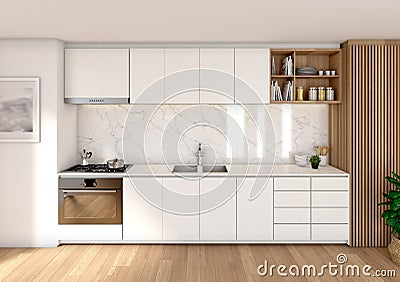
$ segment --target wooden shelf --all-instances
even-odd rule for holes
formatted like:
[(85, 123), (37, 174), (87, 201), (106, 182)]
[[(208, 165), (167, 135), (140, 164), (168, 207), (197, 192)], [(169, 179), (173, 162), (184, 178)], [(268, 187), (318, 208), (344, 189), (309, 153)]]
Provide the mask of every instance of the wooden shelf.
[(281, 79), (279, 78), (288, 79), (293, 78), (296, 76), (281, 75), (271, 75), (271, 79)]
[(271, 104), (341, 104), (341, 101), (310, 101), (306, 100), (308, 101), (270, 101)]
[[(329, 76), (323, 75), (325, 76), (313, 75), (296, 75), (295, 78), (298, 79), (312, 78), (317, 79), (327, 79), (336, 78), (340, 78), (340, 76), (338, 75), (333, 75), (335, 76), (331, 75)], [(273, 77), (272, 75), (271, 78)]]
[[(271, 75), (270, 77), (271, 81), (277, 81), (282, 91), (285, 81), (292, 81), (294, 88), (294, 96), (296, 97), (297, 88), (301, 86), (304, 90), (303, 95), (304, 101), (273, 101), (273, 95), (271, 92), (271, 104), (340, 104), (342, 99), (341, 94), (341, 87), (342, 89), (341, 78), (342, 62), (341, 49), (271, 49), (270, 51), (271, 57), (274, 57), (276, 75)], [(309, 66), (317, 69), (317, 71), (324, 70), (336, 70), (336, 75), (327, 76), (311, 75), (281, 75), (282, 65), (282, 61), (288, 56), (292, 56), (294, 67), (294, 72), (296, 68)], [(310, 87), (332, 87), (335, 92), (335, 101), (308, 101), (308, 91)]]
[(332, 75), (328, 76), (324, 75), (323, 76), (315, 75), (296, 75), (292, 76), (284, 75), (271, 75), (271, 79), (287, 79), (294, 78), (299, 79), (306, 78), (323, 79), (340, 78), (340, 76), (338, 75)]

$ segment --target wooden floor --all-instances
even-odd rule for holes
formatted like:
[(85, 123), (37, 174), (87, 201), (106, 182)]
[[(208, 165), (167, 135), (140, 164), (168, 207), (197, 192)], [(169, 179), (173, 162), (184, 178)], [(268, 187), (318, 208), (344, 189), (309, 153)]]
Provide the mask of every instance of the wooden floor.
[[(273, 277), (268, 276), (262, 277), (257, 274), (257, 267), (267, 259), (269, 264), (284, 264), (288, 266), (295, 264), (301, 267), (304, 264), (315, 264), (318, 270), (321, 265), (330, 263), (337, 264), (336, 256), (341, 253), (346, 254), (348, 259), (347, 264), (356, 264), (361, 267), (366, 264), (372, 265), (373, 269), (395, 270), (398, 278), (350, 278), (332, 277), (327, 274), (320, 278), (306, 277), (297, 277), (295, 281), (400, 281), (400, 269), (391, 262), (389, 254), (386, 248), (352, 248), (341, 245), (67, 245), (56, 248), (36, 248), (30, 249), (6, 248), (0, 249), (0, 281), (97, 281), (101, 280), (124, 281), (248, 281), (271, 281), (280, 280), (275, 269)], [(281, 281), (289, 281), (291, 277), (285, 277)]]

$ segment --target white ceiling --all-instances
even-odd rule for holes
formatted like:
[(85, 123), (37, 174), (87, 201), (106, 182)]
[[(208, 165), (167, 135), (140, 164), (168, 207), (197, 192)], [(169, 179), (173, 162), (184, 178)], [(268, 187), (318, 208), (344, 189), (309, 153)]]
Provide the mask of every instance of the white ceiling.
[(299, 43), (338, 43), (350, 39), (400, 39), (400, 1), (392, 0), (248, 0), (123, 0), (2, 0), (0, 11), (0, 38), (56, 38), (69, 42), (133, 42), (238, 42)]

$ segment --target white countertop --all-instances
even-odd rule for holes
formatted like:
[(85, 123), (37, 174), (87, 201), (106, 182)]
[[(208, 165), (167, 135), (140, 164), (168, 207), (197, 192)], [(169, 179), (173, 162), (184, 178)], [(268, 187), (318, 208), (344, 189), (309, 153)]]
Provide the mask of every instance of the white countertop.
[[(232, 177), (255, 176), (277, 176), (275, 177), (284, 176), (347, 176), (347, 173), (331, 166), (319, 167), (319, 169), (312, 169), (309, 165), (305, 167), (300, 167), (294, 164), (284, 165), (252, 165), (254, 164), (247, 165), (235, 164), (228, 167), (228, 173), (212, 173), (207, 175), (211, 177), (225, 176)], [(129, 176), (144, 177), (152, 176), (167, 177), (175, 176), (166, 165), (158, 164), (152, 164), (150, 165), (134, 165), (129, 169), (127, 173)], [(199, 176), (195, 173), (183, 173), (180, 175), (191, 176)]]
[[(312, 169), (309, 165), (305, 167), (300, 167), (294, 164), (284, 165), (252, 165), (254, 164), (247, 165), (236, 164), (228, 166), (228, 173), (212, 173), (207, 175), (207, 177), (218, 177), (222, 176), (233, 177), (239, 177), (248, 176), (252, 177), (257, 176), (272, 176), (276, 177), (291, 176), (346, 176), (349, 174), (332, 166), (319, 167), (318, 169)], [(126, 173), (92, 173), (70, 172), (62, 172), (58, 175), (63, 178), (68, 178), (83, 177), (90, 178), (125, 177), (129, 176), (138, 177), (151, 177), (155, 176), (160, 177), (173, 177), (177, 174), (172, 173), (166, 165), (160, 164), (152, 164), (148, 165), (132, 165)], [(199, 177), (198, 173), (183, 173), (179, 175)]]

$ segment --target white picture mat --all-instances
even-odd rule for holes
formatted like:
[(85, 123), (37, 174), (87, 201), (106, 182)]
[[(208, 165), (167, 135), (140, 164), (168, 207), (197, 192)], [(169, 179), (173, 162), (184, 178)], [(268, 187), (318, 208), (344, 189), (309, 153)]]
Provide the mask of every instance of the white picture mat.
[(40, 79), (36, 77), (6, 78), (2, 77), (4, 78), (0, 78), (0, 99), (4, 101), (11, 98), (28, 98), (32, 97), (32, 131), (19, 132), (19, 131), (8, 132), (8, 131), (0, 131), (0, 142), (40, 142)]

